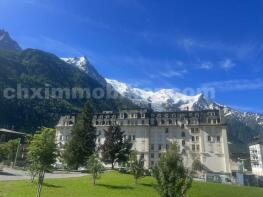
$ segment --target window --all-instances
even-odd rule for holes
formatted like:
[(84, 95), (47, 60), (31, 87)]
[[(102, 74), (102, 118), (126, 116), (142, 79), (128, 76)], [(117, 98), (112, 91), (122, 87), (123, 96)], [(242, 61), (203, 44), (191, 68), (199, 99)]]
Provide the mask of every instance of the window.
[(165, 122), (162, 118), (161, 123), (161, 124), (165, 124)]
[(181, 135), (181, 137), (185, 137), (185, 132), (182, 132)]
[(169, 145), (167, 143), (166, 145), (166, 150), (170, 149), (169, 148)]
[(169, 124), (171, 125), (172, 124), (172, 120), (170, 118), (169, 120)]
[(199, 133), (199, 128), (191, 128), (191, 133)]
[(151, 161), (151, 166), (154, 166), (154, 161)]
[(212, 140), (211, 136), (208, 136), (208, 141), (211, 142)]
[(199, 151), (200, 149), (200, 145), (198, 145), (200, 144), (196, 145), (196, 150)]
[(135, 134), (134, 136), (133, 134), (133, 140), (137, 139), (136, 138)]
[(217, 136), (217, 142), (220, 142), (220, 136)]
[(159, 156), (160, 159), (161, 157), (161, 153), (160, 152), (158, 156)]
[(192, 151), (195, 151), (195, 145), (192, 145)]
[(199, 141), (199, 136), (196, 136), (196, 141)]
[(145, 124), (145, 121), (143, 120), (140, 122), (143, 124)]
[(151, 150), (154, 150), (154, 144), (151, 144)]
[(144, 159), (144, 154), (141, 154), (140, 157), (142, 159)]
[(162, 145), (160, 144), (159, 143), (158, 149), (161, 150), (162, 149)]
[(154, 153), (151, 153), (151, 158), (154, 158)]
[(182, 124), (181, 127), (183, 130), (185, 128), (184, 124)]
[(167, 134), (169, 133), (169, 129), (167, 127), (165, 130), (166, 135)]
[(182, 146), (185, 146), (185, 140), (182, 140)]
[(215, 119), (213, 119), (213, 124), (216, 124), (217, 122), (217, 120)]
[(196, 141), (195, 140), (195, 137), (193, 135), (192, 137), (192, 142)]

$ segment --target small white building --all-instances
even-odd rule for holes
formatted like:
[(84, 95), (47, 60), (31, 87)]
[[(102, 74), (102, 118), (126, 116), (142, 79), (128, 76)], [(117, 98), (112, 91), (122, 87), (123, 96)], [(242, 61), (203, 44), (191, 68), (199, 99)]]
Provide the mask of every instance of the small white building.
[(250, 157), (251, 163), (252, 173), (258, 176), (263, 176), (263, 139), (262, 141), (258, 141), (253, 143), (249, 146)]

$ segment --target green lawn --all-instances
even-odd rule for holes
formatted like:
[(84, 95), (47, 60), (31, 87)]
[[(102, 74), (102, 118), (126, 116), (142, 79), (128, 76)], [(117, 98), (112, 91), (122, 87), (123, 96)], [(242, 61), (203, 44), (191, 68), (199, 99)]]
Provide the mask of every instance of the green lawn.
[[(117, 172), (109, 172), (102, 175), (96, 186), (92, 186), (91, 179), (89, 176), (79, 178), (57, 179), (46, 180), (42, 192), (42, 197), (57, 197), (55, 196), (64, 197), (117, 197), (157, 197), (158, 195), (153, 186), (155, 182), (153, 178), (147, 177), (140, 180), (137, 186), (134, 185), (133, 177), (129, 175), (120, 174)], [(244, 187), (206, 183), (194, 183), (192, 188), (189, 192), (189, 197), (259, 197), (263, 197), (263, 189), (250, 187)], [(35, 187), (28, 181), (9, 181), (5, 182), (0, 182), (0, 196), (3, 197), (29, 197), (35, 195)]]

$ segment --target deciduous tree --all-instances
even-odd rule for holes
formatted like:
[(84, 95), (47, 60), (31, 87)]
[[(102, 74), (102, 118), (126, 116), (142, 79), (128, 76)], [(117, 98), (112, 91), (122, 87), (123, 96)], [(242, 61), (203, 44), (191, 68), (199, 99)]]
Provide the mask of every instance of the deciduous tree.
[(56, 160), (57, 154), (57, 150), (55, 142), (55, 131), (54, 129), (46, 128), (41, 128), (40, 130), (35, 133), (31, 141), (29, 142), (28, 151), (28, 156), (27, 158), (32, 170), (38, 175), (38, 181), (37, 192), (36, 196), (39, 197), (41, 192), (42, 186), (44, 180), (45, 174), (47, 171), (52, 170), (52, 164), (54, 164)]
[(100, 178), (100, 175), (104, 168), (97, 154), (95, 153), (94, 153), (88, 158), (86, 167), (89, 172), (91, 173), (93, 181), (93, 185), (97, 184), (96, 183), (96, 180)]
[(144, 162), (142, 158), (140, 157), (138, 160), (136, 151), (132, 151), (130, 155), (130, 163), (129, 161), (130, 166), (130, 170), (134, 177), (135, 183), (136, 185), (137, 183), (139, 178), (141, 178), (144, 174)]
[(185, 197), (186, 195), (187, 190), (191, 187), (192, 180), (191, 173), (189, 170), (185, 168), (183, 163), (183, 159), (178, 150), (178, 148), (177, 144), (172, 144), (166, 153), (162, 154), (159, 164), (155, 167), (154, 171), (154, 175), (157, 180), (158, 186), (158, 190), (160, 194), (161, 197)]

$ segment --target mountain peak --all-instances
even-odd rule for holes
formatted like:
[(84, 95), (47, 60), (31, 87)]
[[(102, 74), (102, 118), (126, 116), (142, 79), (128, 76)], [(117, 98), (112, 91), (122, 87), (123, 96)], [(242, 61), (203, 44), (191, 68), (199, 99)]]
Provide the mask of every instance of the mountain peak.
[(17, 52), (22, 50), (20, 46), (19, 46), (17, 42), (10, 37), (9, 33), (4, 30), (0, 29), (0, 49), (8, 50), (11, 51), (15, 51)]
[(101, 85), (106, 86), (106, 82), (104, 78), (100, 75), (92, 64), (91, 64), (86, 56), (79, 56), (81, 57), (76, 57), (62, 58), (60, 59), (71, 65), (75, 66), (81, 70), (86, 73), (92, 78), (98, 81)]
[(86, 56), (79, 56), (81, 57), (76, 57), (64, 58), (60, 58), (64, 61), (72, 65), (74, 65), (78, 67), (80, 69), (86, 72), (88, 68), (88, 67), (90, 64)]

